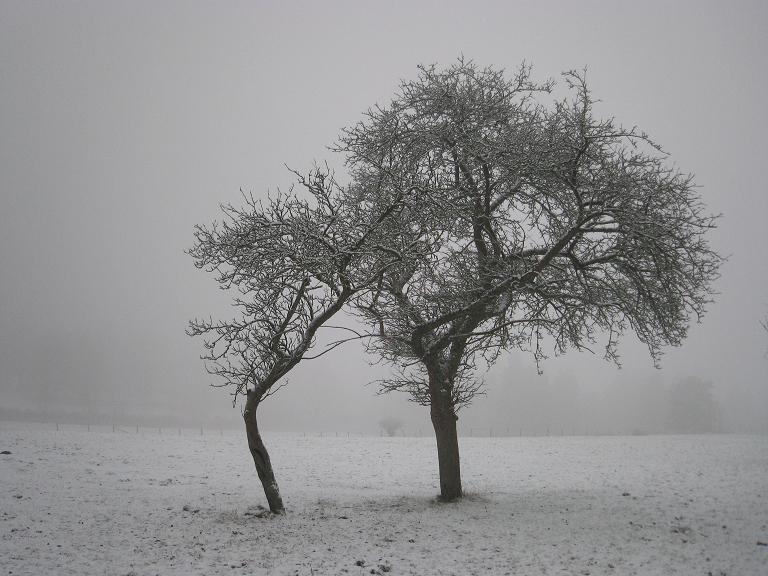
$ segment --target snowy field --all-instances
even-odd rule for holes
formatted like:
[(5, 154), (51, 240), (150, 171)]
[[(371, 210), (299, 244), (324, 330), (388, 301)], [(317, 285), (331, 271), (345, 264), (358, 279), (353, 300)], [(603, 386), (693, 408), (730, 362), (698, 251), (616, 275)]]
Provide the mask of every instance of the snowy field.
[(289, 514), (275, 518), (263, 512), (264, 498), (241, 433), (191, 435), (102, 431), (35, 429), (27, 425), (0, 424), (0, 459), (0, 574), (142, 575), (146, 574), (309, 575), (350, 574), (469, 575), (473, 574), (768, 575), (768, 438), (739, 436), (468, 438), (461, 441), (464, 481), (468, 497), (456, 504), (437, 504), (435, 442), (429, 438), (351, 438), (266, 435)]

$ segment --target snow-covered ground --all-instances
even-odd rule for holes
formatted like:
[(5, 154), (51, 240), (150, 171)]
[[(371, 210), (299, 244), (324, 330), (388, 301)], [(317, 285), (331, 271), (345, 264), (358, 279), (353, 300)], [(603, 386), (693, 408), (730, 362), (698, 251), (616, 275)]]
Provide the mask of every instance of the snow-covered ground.
[(263, 513), (264, 499), (242, 434), (195, 435), (73, 430), (42, 430), (0, 422), (0, 455), (0, 574), (132, 574), (425, 575), (470, 574), (763, 575), (768, 573), (768, 438), (743, 436), (467, 438), (461, 442), (464, 484), (469, 497), (455, 504), (437, 504), (435, 442), (429, 438), (314, 437), (270, 435), (266, 437), (289, 513), (279, 518)]

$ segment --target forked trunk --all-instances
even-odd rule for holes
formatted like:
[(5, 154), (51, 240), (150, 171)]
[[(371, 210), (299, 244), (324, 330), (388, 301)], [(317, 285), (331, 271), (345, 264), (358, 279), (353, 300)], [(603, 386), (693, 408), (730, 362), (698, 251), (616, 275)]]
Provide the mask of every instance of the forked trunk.
[(275, 478), (268, 452), (259, 433), (256, 414), (259, 402), (253, 391), (247, 391), (247, 399), (243, 415), (247, 435), (248, 445), (271, 512), (275, 514), (281, 514), (285, 511), (278, 485)]
[(437, 444), (440, 484), (440, 499), (444, 501), (451, 501), (462, 497), (462, 493), (459, 451), (457, 429), (457, 417), (447, 388), (441, 385), (437, 386), (430, 376), (431, 404), (431, 418), (435, 432)]

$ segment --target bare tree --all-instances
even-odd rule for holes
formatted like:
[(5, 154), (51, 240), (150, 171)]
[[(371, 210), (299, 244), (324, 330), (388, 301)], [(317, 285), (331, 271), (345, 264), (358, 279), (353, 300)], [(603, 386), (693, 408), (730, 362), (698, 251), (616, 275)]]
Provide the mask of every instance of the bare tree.
[[(462, 496), (456, 423), (458, 408), (469, 403), (482, 385), (475, 379), (476, 368), (490, 365), (503, 349), (531, 350), (537, 362), (544, 357), (542, 345), (549, 337), (557, 354), (569, 348), (588, 349), (601, 334), (606, 334), (605, 356), (617, 361), (617, 339), (629, 329), (639, 336), (656, 362), (664, 345), (679, 345), (685, 336), (691, 316), (700, 318), (711, 295), (710, 284), (717, 275), (720, 257), (708, 247), (704, 234), (715, 225), (715, 218), (705, 214), (691, 178), (666, 165), (664, 152), (644, 133), (593, 117), (593, 100), (582, 72), (563, 74), (569, 97), (548, 107), (539, 102), (553, 84), (534, 84), (525, 65), (510, 80), (501, 72), (461, 61), (443, 71), (424, 66), (417, 80), (404, 83), (390, 105), (371, 109), (364, 120), (344, 132), (337, 149), (347, 155), (349, 169), (356, 178), (380, 182), (392, 191), (417, 190), (398, 217), (389, 221), (390, 246), (414, 246), (397, 266), (383, 270), (374, 288), (355, 296), (356, 311), (378, 336), (368, 346), (397, 367), (397, 376), (382, 382), (382, 391), (405, 390), (417, 402), (429, 406), (437, 440), (441, 495), (447, 501)], [(379, 192), (362, 187), (367, 199)]]
[(290, 195), (269, 202), (265, 209), (251, 200), (246, 210), (224, 209), (229, 219), (222, 227), (197, 228), (197, 243), (191, 252), (199, 266), (216, 272), (221, 286), (238, 288), (242, 318), (227, 322), (193, 321), (189, 333), (207, 335), (209, 370), (248, 397), (244, 417), (256, 466), (273, 510), (283, 509), (256, 425), (255, 408), (295, 364), (308, 356), (316, 331), (345, 305), (367, 326), (350, 337), (364, 338), (370, 351), (393, 364), (395, 375), (381, 383), (381, 391), (402, 390), (429, 409), (437, 441), (441, 497), (448, 501), (462, 496), (456, 412), (482, 390), (477, 371), (492, 364), (504, 349), (530, 350), (537, 363), (545, 357), (543, 346), (550, 341), (556, 353), (588, 349), (605, 334), (605, 357), (618, 362), (617, 343), (627, 329), (637, 334), (657, 362), (664, 345), (679, 345), (692, 318), (701, 319), (721, 260), (704, 238), (717, 219), (706, 214), (690, 177), (667, 166), (665, 153), (644, 133), (593, 117), (593, 100), (582, 72), (564, 73), (568, 97), (549, 106), (543, 103), (554, 83), (534, 84), (525, 65), (510, 80), (502, 72), (461, 61), (445, 70), (422, 66), (418, 79), (404, 83), (390, 105), (373, 107), (362, 122), (344, 131), (335, 150), (346, 155), (352, 184), (342, 188), (321, 170), (299, 181), (312, 197), (311, 203)]
[[(320, 356), (349, 338), (335, 340), (314, 356), (308, 355), (317, 333), (357, 291), (374, 281), (391, 260), (392, 256), (371, 246), (379, 242), (380, 227), (399, 205), (401, 197), (381, 195), (371, 202), (359, 202), (357, 187), (341, 187), (327, 170), (316, 169), (307, 177), (296, 174), (307, 199), (293, 193), (281, 194), (264, 204), (248, 196), (244, 207), (223, 206), (224, 220), (209, 227), (196, 226), (195, 244), (189, 252), (197, 266), (215, 274), (220, 288), (238, 291), (234, 303), (239, 315), (229, 320), (197, 319), (191, 321), (187, 334), (204, 337), (206, 367), (208, 372), (220, 378), (218, 385), (229, 387), (236, 403), (238, 395), (247, 396), (243, 413), (249, 447), (271, 511), (280, 514), (284, 507), (267, 450), (258, 429), (257, 410), (262, 401), (280, 388), (282, 379), (302, 360)], [(350, 338), (360, 338), (355, 332)]]
[(697, 377), (690, 376), (680, 380), (669, 386), (667, 392), (666, 407), (667, 429), (674, 433), (712, 433), (720, 430), (721, 420), (721, 408), (713, 394), (713, 383)]
[(390, 416), (384, 418), (379, 421), (379, 425), (384, 431), (388, 436), (392, 437), (396, 435), (398, 431), (403, 427), (403, 423), (401, 419), (394, 417)]

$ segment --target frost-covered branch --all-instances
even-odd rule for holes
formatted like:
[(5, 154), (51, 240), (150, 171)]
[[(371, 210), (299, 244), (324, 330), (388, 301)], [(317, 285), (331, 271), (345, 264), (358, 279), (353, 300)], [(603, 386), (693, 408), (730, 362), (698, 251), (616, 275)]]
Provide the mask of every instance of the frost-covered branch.
[[(188, 335), (204, 337), (206, 370), (220, 379), (217, 385), (230, 387), (235, 398), (250, 388), (258, 400), (274, 392), (275, 386), (313, 347), (317, 333), (355, 294), (364, 289), (400, 256), (382, 248), (385, 243), (382, 233), (393, 212), (401, 208), (404, 194), (383, 195), (365, 204), (358, 203), (359, 189), (340, 186), (328, 170), (319, 168), (307, 175), (296, 174), (299, 186), (309, 198), (301, 198), (292, 191), (260, 202), (247, 195), (245, 207), (223, 206), (224, 221), (207, 226), (197, 226), (195, 232), (196, 243), (189, 251), (197, 267), (214, 273), (221, 288), (237, 290), (234, 304), (241, 314), (231, 320), (195, 319), (190, 322)], [(314, 357), (324, 354), (349, 339), (343, 339), (332, 343)]]
[[(553, 338), (558, 353), (570, 347), (589, 350), (599, 335), (609, 334), (605, 356), (616, 360), (616, 344), (627, 329), (637, 333), (656, 361), (665, 345), (678, 345), (685, 337), (690, 319), (702, 318), (721, 259), (707, 244), (706, 235), (717, 219), (705, 213), (692, 178), (667, 165), (664, 151), (644, 133), (593, 116), (593, 100), (584, 73), (571, 71), (563, 75), (571, 96), (547, 106), (542, 97), (553, 87), (550, 81), (537, 86), (525, 65), (509, 80), (500, 72), (462, 61), (444, 71), (424, 66), (417, 81), (405, 82), (391, 104), (370, 110), (364, 120), (344, 132), (337, 149), (345, 153), (352, 174), (378, 183), (376, 190), (419, 190), (391, 223), (390, 244), (401, 256), (402, 263), (383, 274), (378, 283), (355, 299), (358, 314), (378, 336), (369, 347), (398, 366), (414, 367), (423, 362), (458, 372), (460, 366), (474, 366), (477, 355), (491, 362), (503, 349), (528, 349), (541, 358), (540, 343), (545, 334)], [(421, 375), (395, 379), (383, 389), (413, 389)], [(362, 188), (367, 199), (373, 190)], [(449, 377), (449, 388), (458, 385)]]

